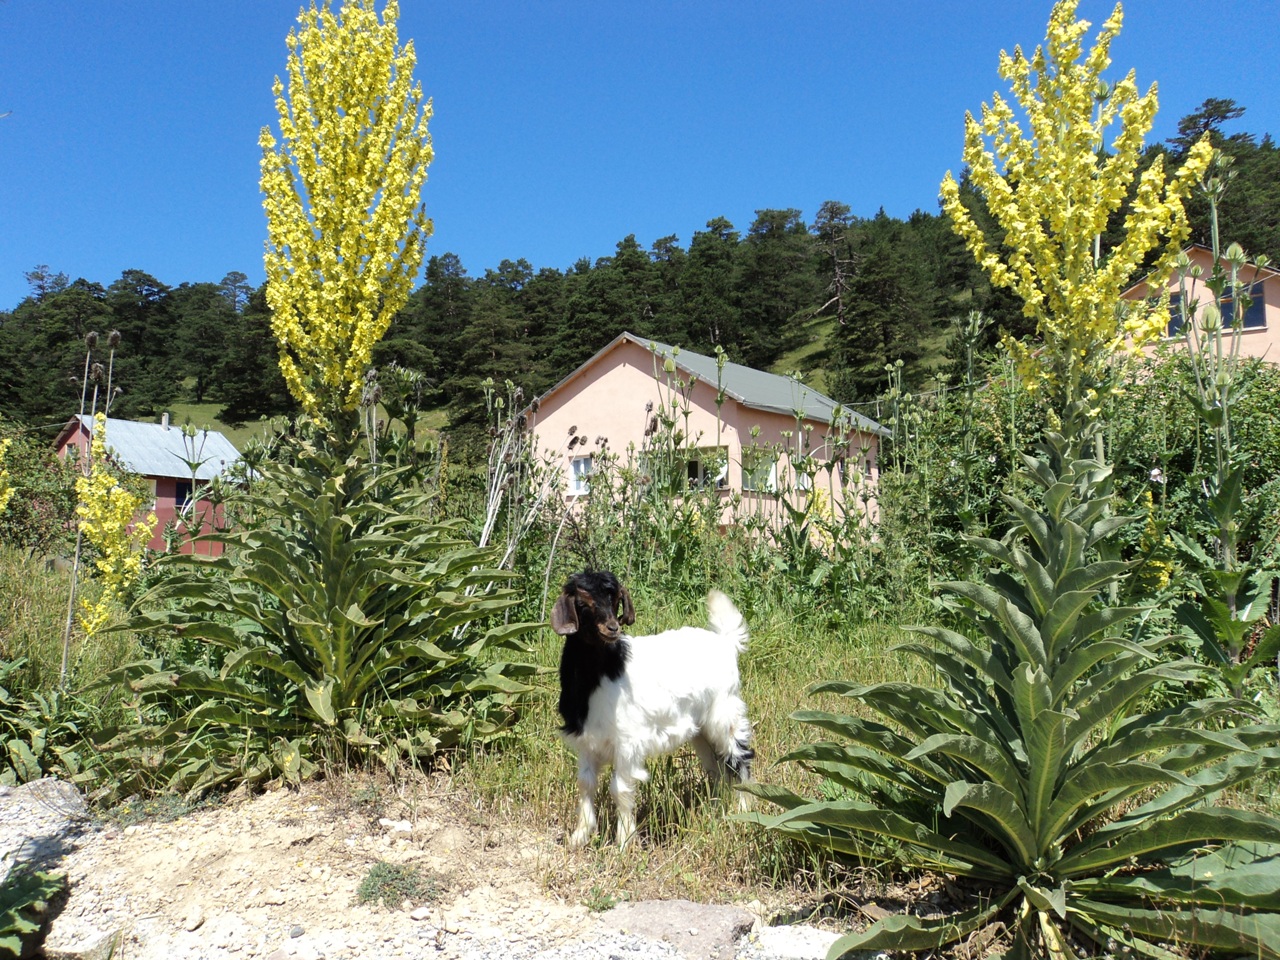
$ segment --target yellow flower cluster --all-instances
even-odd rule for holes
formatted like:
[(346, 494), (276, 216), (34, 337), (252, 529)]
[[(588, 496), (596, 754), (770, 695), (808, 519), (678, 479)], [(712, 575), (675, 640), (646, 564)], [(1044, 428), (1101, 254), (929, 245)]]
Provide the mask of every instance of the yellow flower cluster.
[(345, 0), (339, 14), (313, 4), (298, 15), (299, 28), (289, 33), (288, 96), (279, 77), (273, 86), (281, 136), (280, 145), (266, 127), (261, 131), (261, 186), (268, 225), (265, 261), (268, 300), (285, 383), (306, 412), (319, 419), (336, 410), (356, 408), (372, 351), (407, 298), (422, 263), (431, 225), (420, 197), (433, 154), (427, 126), (432, 106), (411, 78), (416, 59), (412, 42), (398, 49), (397, 0), (388, 0), (380, 23), (373, 0)]
[[(994, 286), (1011, 289), (1024, 301), (1024, 314), (1036, 321), (1044, 350), (1005, 340), (1028, 386), (1066, 403), (1094, 397), (1116, 353), (1131, 352), (1161, 335), (1168, 321), (1168, 302), (1130, 303), (1120, 300), (1134, 273), (1153, 251), (1160, 250), (1148, 281), (1161, 288), (1189, 231), (1182, 202), (1207, 167), (1212, 152), (1206, 139), (1193, 146), (1180, 170), (1168, 182), (1161, 157), (1138, 176), (1143, 144), (1157, 110), (1156, 86), (1140, 95), (1133, 71), (1111, 87), (1101, 79), (1110, 62), (1109, 45), (1122, 26), (1122, 9), (1117, 5), (1086, 56), (1081, 44), (1090, 22), (1074, 19), (1078, 0), (1058, 0), (1049, 20), (1046, 45), (1027, 58), (1019, 48), (1000, 55), (999, 76), (1008, 82), (1027, 125), (1025, 133), (1013, 106), (998, 94), (983, 108), (981, 122), (966, 114), (964, 156), (973, 184), (1005, 235), (1003, 257), (991, 249), (986, 236), (962, 202), (959, 185), (949, 172), (940, 187), (944, 209)], [(1118, 245), (1104, 252), (1098, 239), (1133, 190), (1133, 198)], [(1108, 144), (1107, 129), (1118, 122), (1120, 131)]]
[(158, 521), (154, 513), (148, 513), (145, 519), (136, 519), (143, 501), (123, 486), (107, 468), (106, 415), (98, 412), (95, 417), (91, 446), (91, 466), (89, 475), (77, 477), (76, 488), (78, 496), (77, 513), (84, 536), (97, 550), (95, 565), (100, 575), (101, 591), (96, 600), (82, 599), (80, 621), (87, 637), (92, 637), (107, 623), (114, 605), (141, 572), (142, 549), (151, 538)]
[(0, 439), (0, 513), (4, 512), (14, 491), (9, 481), (9, 471), (2, 466), (12, 442), (10, 438)]

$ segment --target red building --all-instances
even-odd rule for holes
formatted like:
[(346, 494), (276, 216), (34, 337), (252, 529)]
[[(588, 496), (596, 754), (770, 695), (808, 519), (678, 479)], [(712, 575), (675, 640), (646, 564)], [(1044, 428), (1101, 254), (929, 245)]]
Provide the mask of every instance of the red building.
[[(160, 423), (147, 423), (109, 418), (106, 422), (106, 444), (110, 455), (125, 469), (147, 479), (154, 500), (150, 507), (160, 521), (148, 546), (156, 551), (165, 549), (165, 530), (178, 530), (182, 535), (179, 548), (184, 552), (192, 552), (191, 537), (221, 525), (223, 509), (200, 494), (214, 478), (221, 476), (240, 459), (240, 454), (227, 438), (215, 431), (199, 430), (191, 433), (169, 423), (167, 413)], [(80, 458), (88, 456), (94, 419), (89, 414), (71, 417), (55, 441), (59, 456), (68, 456), (74, 448)], [(204, 544), (200, 552), (221, 553), (221, 544)]]

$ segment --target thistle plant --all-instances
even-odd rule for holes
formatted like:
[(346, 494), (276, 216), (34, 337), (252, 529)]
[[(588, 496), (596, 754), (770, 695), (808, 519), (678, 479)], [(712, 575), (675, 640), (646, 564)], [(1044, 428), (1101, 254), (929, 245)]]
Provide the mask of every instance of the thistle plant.
[[(1162, 156), (1138, 174), (1144, 139), (1158, 109), (1155, 84), (1141, 95), (1133, 71), (1112, 86), (1102, 78), (1110, 63), (1109, 48), (1123, 21), (1118, 3), (1086, 56), (1081, 43), (1091, 24), (1074, 18), (1078, 0), (1058, 0), (1051, 13), (1046, 44), (1027, 58), (1019, 47), (1000, 56), (999, 75), (1011, 85), (1015, 102), (1025, 117), (1025, 133), (1013, 104), (996, 93), (979, 120), (966, 114), (963, 158), (978, 194), (1004, 232), (1003, 251), (997, 252), (962, 202), (958, 182), (948, 173), (940, 190), (945, 211), (994, 286), (1010, 289), (1024, 301), (1023, 314), (1036, 321), (1040, 349), (1005, 337), (1005, 342), (1029, 388), (1045, 395), (1051, 408), (1061, 411), (1084, 399), (1095, 414), (1109, 389), (1110, 371), (1116, 359), (1161, 336), (1169, 323), (1167, 299), (1128, 305), (1120, 299), (1136, 270), (1154, 255), (1152, 279), (1167, 278), (1189, 230), (1182, 202), (1208, 165), (1212, 151), (1206, 138), (1193, 146), (1179, 169), (1167, 176)], [(1111, 250), (1103, 250), (1100, 237), (1132, 191), (1134, 195), (1123, 223), (1122, 238)], [(1120, 128), (1110, 143), (1106, 138), (1113, 123)]]
[(1244, 317), (1252, 302), (1250, 291), (1268, 262), (1263, 256), (1251, 266), (1241, 246), (1233, 243), (1221, 252), (1218, 225), (1218, 206), (1230, 180), (1229, 158), (1215, 153), (1213, 166), (1199, 186), (1209, 205), (1213, 264), (1208, 277), (1184, 255), (1177, 262), (1179, 319), (1190, 362), (1192, 390), (1187, 393), (1196, 417), (1211, 437), (1212, 463), (1203, 480), (1204, 494), (1198, 505), (1212, 537), (1208, 546), (1176, 531), (1172, 535), (1190, 563), (1190, 598), (1178, 606), (1178, 615), (1206, 659), (1220, 668), (1222, 679), (1234, 695), (1243, 695), (1248, 675), (1259, 665), (1273, 662), (1280, 651), (1280, 624), (1262, 629), (1276, 572), (1274, 549), (1280, 531), (1261, 500), (1245, 489), (1246, 463), (1233, 432), (1233, 412), (1249, 387), (1250, 366), (1240, 352)]
[(278, 77), (273, 88), (279, 120), (279, 142), (266, 127), (261, 131), (261, 186), (268, 225), (266, 294), (286, 385), (308, 415), (322, 420), (357, 408), (374, 347), (408, 297), (432, 227), (419, 196), (433, 155), (427, 125), (432, 110), (412, 76), (416, 60), (412, 42), (399, 46), (397, 0), (388, 0), (380, 22), (373, 0), (346, 0), (336, 15), (327, 2), (300, 11), (297, 29), (289, 33), (288, 90)]

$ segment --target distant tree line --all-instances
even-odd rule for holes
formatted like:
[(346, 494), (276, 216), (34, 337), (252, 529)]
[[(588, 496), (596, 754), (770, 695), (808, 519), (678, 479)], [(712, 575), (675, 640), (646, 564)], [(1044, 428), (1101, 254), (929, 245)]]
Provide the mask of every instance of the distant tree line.
[[(808, 223), (797, 209), (760, 209), (744, 232), (724, 217), (713, 218), (683, 246), (673, 234), (644, 247), (628, 234), (610, 256), (581, 260), (566, 269), (534, 269), (526, 259), (506, 260), (474, 277), (452, 252), (430, 257), (423, 282), (397, 316), (374, 358), (379, 366), (394, 362), (426, 373), (454, 431), (475, 433), (483, 419), (483, 380), (510, 378), (531, 396), (547, 389), (623, 330), (704, 353), (722, 345), (732, 361), (811, 376), (835, 399), (848, 403), (868, 402), (885, 388), (885, 365), (902, 361), (904, 387), (919, 388), (946, 359), (952, 318), (980, 308), (992, 321), (989, 335), (1029, 333), (1013, 299), (989, 287), (943, 216), (918, 210), (908, 218), (852, 216), (848, 204), (828, 200)], [(0, 414), (35, 427), (57, 424), (79, 409), (86, 332), (120, 330), (114, 380), (122, 388), (111, 409), (117, 416), (146, 418), (178, 400), (220, 403), (224, 422), (242, 422), (293, 410), (278, 368), (263, 291), (250, 288), (243, 273), (170, 288), (142, 270), (127, 270), (108, 287), (39, 267), (26, 274), (32, 292), (10, 312), (0, 312)], [(1231, 100), (1211, 99), (1180, 122), (1178, 136), (1147, 151), (1148, 162), (1163, 153), (1175, 161), (1203, 132), (1234, 159), (1235, 176), (1220, 207), (1223, 239), (1240, 242), (1251, 255), (1280, 256), (1280, 156), (1270, 136), (1221, 132), (1244, 111)], [(1207, 243), (1207, 217), (1201, 204), (1191, 205), (1195, 241)], [(976, 201), (970, 208), (994, 236), (995, 228)]]

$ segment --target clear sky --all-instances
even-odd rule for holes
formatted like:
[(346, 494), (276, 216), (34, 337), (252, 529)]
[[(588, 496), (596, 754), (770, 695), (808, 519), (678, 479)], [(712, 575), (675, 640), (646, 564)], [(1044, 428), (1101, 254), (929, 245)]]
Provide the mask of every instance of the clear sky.
[[(963, 115), (1006, 88), (996, 75), (998, 52), (1042, 42), (1051, 2), (1035, 0), (401, 0), (400, 38), (416, 45), (419, 78), (436, 111), (430, 126), (436, 154), (424, 195), (436, 229), (427, 254), (457, 253), (472, 276), (508, 258), (559, 268), (614, 253), (616, 242), (632, 232), (643, 246), (672, 233), (683, 246), (711, 218), (724, 215), (745, 233), (757, 209), (797, 207), (808, 222), (825, 199), (842, 200), (859, 216), (935, 211), (938, 183), (948, 169), (959, 171)], [(260, 284), (265, 226), (258, 189), (259, 130), (275, 121), (270, 84), (283, 69), (300, 0), (0, 0), (0, 112), (11, 112), (0, 124), (0, 309), (11, 309), (30, 291), (22, 274), (38, 265), (108, 285), (126, 269), (142, 269), (166, 284), (219, 280), (233, 270)], [(1135, 67), (1140, 85), (1159, 82), (1161, 110), (1151, 139), (1164, 139), (1207, 97), (1231, 97), (1249, 111), (1232, 129), (1280, 134), (1278, 0), (1128, 0), (1124, 30), (1112, 48), (1114, 78)], [(1110, 12), (1111, 2), (1082, 0), (1079, 13), (1099, 25)]]

